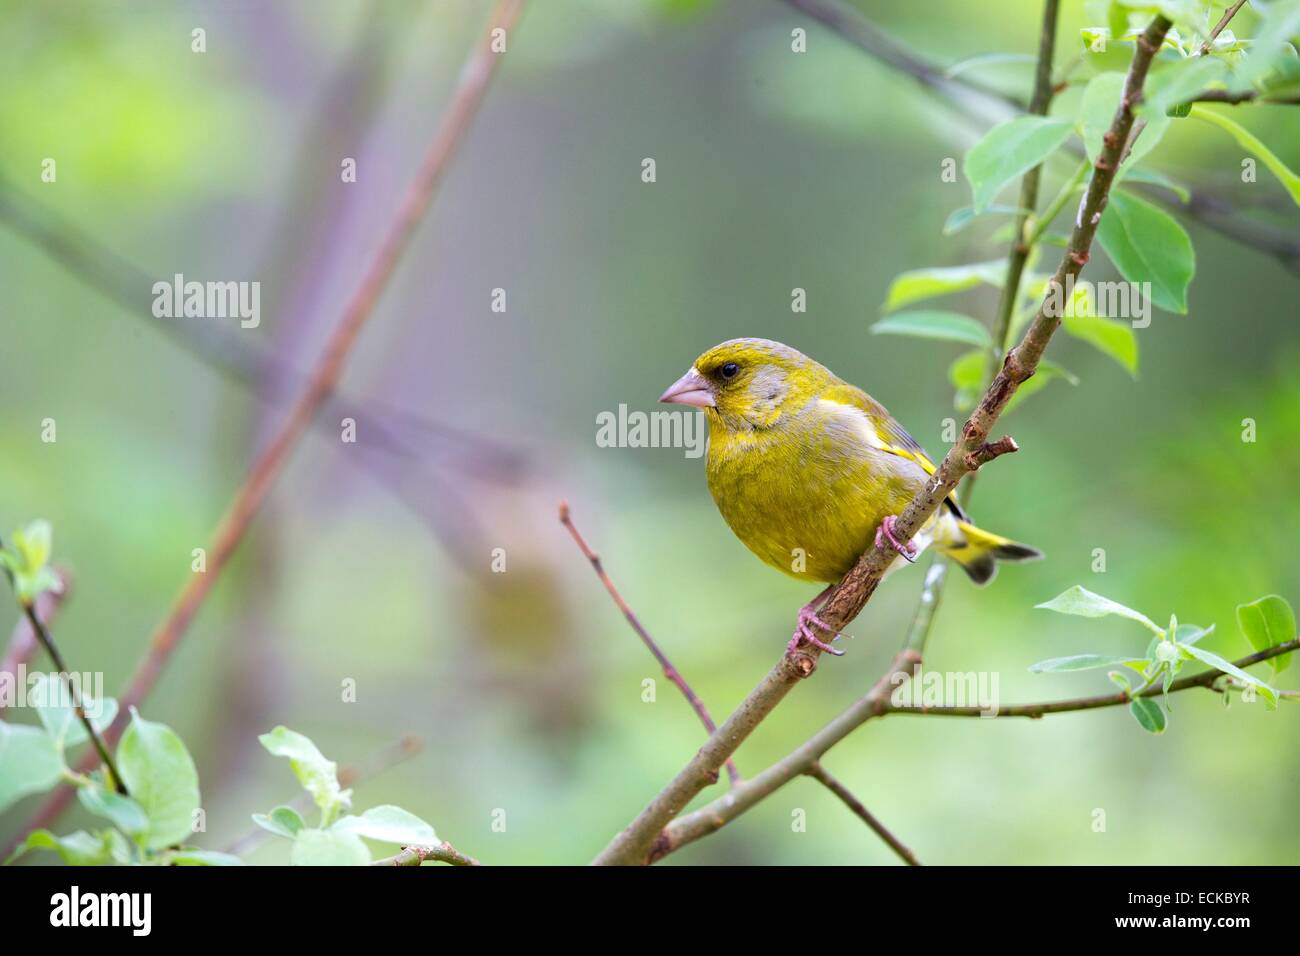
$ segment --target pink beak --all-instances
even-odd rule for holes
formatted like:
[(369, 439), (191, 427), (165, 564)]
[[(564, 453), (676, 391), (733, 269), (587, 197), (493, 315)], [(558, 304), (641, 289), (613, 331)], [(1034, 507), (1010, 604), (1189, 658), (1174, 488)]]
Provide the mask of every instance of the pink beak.
[(692, 367), (691, 369), (664, 392), (659, 398), (659, 402), (683, 404), (703, 408), (716, 406), (713, 390), (709, 382)]

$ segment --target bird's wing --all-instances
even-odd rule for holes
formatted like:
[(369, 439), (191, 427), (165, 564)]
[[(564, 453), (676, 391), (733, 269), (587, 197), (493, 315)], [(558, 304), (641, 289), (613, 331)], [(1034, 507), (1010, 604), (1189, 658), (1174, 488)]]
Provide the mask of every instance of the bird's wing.
[[(879, 449), (915, 462), (929, 475), (933, 475), (937, 468), (924, 449), (884, 407), (860, 388), (841, 381), (831, 386), (822, 395), (823, 400), (837, 403), (855, 408), (863, 412), (874, 430), (877, 441), (870, 443)], [(948, 507), (959, 519), (968, 520), (953, 492), (946, 500)]]

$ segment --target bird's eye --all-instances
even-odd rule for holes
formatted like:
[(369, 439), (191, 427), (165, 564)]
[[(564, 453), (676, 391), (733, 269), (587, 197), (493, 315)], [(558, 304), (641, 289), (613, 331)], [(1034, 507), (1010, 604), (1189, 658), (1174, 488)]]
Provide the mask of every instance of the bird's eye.
[(738, 364), (734, 362), (730, 362), (723, 365), (720, 370), (721, 374), (724, 379), (733, 379), (739, 370)]

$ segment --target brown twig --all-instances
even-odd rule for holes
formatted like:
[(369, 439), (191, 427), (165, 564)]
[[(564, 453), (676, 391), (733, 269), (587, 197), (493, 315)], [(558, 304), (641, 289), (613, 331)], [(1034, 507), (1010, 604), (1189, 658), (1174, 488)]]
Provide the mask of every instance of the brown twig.
[[(891, 697), (909, 679), (921, 657), (907, 649), (900, 653), (873, 689), (784, 758), (739, 785), (724, 796), (670, 822), (654, 842), (655, 860), (718, 830), (798, 776), (805, 774), (835, 745), (870, 720), (895, 713), (976, 717), (993, 715), (977, 707), (920, 707), (892, 704)], [(999, 709), (995, 716), (1026, 717), (1115, 706), (1131, 702), (1129, 696), (1122, 693), (1036, 704), (1018, 705)], [(1217, 680), (1231, 676), (1215, 669), (1177, 680), (1170, 685), (1170, 694), (1196, 688), (1212, 689)], [(1300, 638), (1234, 661), (1236, 667), (1243, 669), (1300, 648)], [(1161, 687), (1153, 686), (1137, 696), (1155, 697), (1164, 693)]]
[[(661, 649), (623, 598), (608, 575), (598, 554), (591, 549), (573, 522), (567, 500), (559, 503), (559, 520), (569, 532), (579, 549), (590, 564), (607, 592), (630, 625), (659, 664), (666, 678), (676, 685), (699, 718), (708, 733), (713, 734), (717, 728), (706, 706)], [(725, 764), (733, 786), (741, 779), (734, 762), (729, 758)]]
[[(109, 776), (108, 786), (125, 796), (129, 796), (129, 791), (116, 766), (105, 742), (86, 713), (72, 672), (65, 661), (43, 619), (38, 613), (35, 601), (21, 596), (18, 601), (28, 626), (55, 666), (68, 693), (73, 712), (84, 728)], [(93, 767), (93, 760), (86, 760), (86, 769)]]
[(419, 847), (411, 846), (403, 848), (398, 854), (375, 861), (370, 865), (375, 866), (419, 866), (428, 859), (446, 863), (454, 866), (478, 866), (482, 865), (478, 860), (462, 853), (446, 842), (434, 847)]
[(839, 798), (851, 811), (861, 819), (908, 865), (915, 866), (922, 865), (911, 849), (904, 844), (890, 831), (855, 797), (853, 793), (817, 761), (804, 773), (820, 782)]
[[(406, 761), (422, 751), (424, 744), (420, 737), (413, 735), (405, 735), (359, 765), (341, 768), (336, 776), (342, 788), (352, 787), (363, 780), (376, 776)], [(234, 855), (242, 855), (268, 838), (271, 834), (260, 827), (255, 827), (231, 843), (224, 852)], [(311, 795), (303, 792), (286, 805), (298, 810), (304, 810), (311, 805)]]
[[(1048, 293), (1019, 345), (1009, 352), (1001, 368), (938, 468), (894, 523), (894, 537), (904, 546), (971, 470), (965, 459), (985, 443), (990, 430), (1022, 383), (1032, 376), (1061, 319), (1051, 306), (1053, 289), (1062, 290), (1081, 272), (1108, 198), (1122, 147), (1128, 140), (1147, 74), (1171, 22), (1158, 15), (1139, 37), (1117, 109), (1086, 190), (1066, 251), (1048, 287)], [(795, 685), (813, 673), (820, 651), (815, 647), (805, 646), (786, 653), (673, 780), (609, 844), (594, 860), (600, 864), (645, 864), (661, 831), (708, 783), (721, 765)], [(884, 542), (868, 550), (833, 590), (820, 614), (831, 630), (842, 631), (870, 599), (897, 553)]]
[(1206, 40), (1202, 45), (1199, 51), (1199, 55), (1204, 56), (1209, 54), (1214, 42), (1244, 4), (1246, 0), (1237, 0), (1234, 4), (1226, 10), (1220, 19), (1210, 32)]
[[(242, 539), (308, 425), (333, 392), (359, 333), (367, 322), (430, 203), (433, 193), (481, 104), (501, 57), (490, 49), (490, 32), (498, 27), (509, 30), (520, 12), (524, 0), (498, 0), (486, 30), (461, 72), (448, 109), (384, 239), (288, 417), (257, 460), (217, 528), (208, 551), (207, 572), (194, 574), (175, 600), (166, 618), (154, 633), (147, 652), (121, 697), (124, 712), (140, 703), (152, 689), (175, 648)], [(57, 789), (27, 828), (31, 829), (51, 823), (70, 798), (71, 789), (66, 786)], [(104, 736), (114, 740), (124, 726), (121, 716)]]
[(963, 462), (968, 471), (973, 473), (983, 465), (1004, 454), (1018, 452), (1019, 446), (1011, 436), (1005, 436), (993, 442), (985, 442), (964, 456)]
[[(36, 631), (24, 613), (15, 624), (3, 659), (0, 663), (0, 674), (9, 673), (16, 688), (18, 686), (17, 675), (19, 668), (31, 660), (39, 645)], [(54, 569), (60, 583), (59, 588), (43, 591), (37, 596), (35, 610), (37, 616), (47, 627), (51, 625), (61, 607), (69, 598), (72, 585), (71, 574), (61, 569)], [(0, 717), (7, 710), (4, 698), (0, 696)]]

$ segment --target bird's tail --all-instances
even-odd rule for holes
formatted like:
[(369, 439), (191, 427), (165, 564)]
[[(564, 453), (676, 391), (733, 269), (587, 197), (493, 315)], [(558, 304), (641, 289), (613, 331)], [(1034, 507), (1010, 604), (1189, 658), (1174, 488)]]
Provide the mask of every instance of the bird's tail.
[(960, 533), (945, 542), (936, 542), (937, 549), (958, 563), (975, 583), (981, 585), (988, 583), (995, 575), (998, 561), (1023, 561), (1042, 557), (1042, 553), (1035, 549), (988, 532), (964, 521), (957, 520), (956, 525)]

